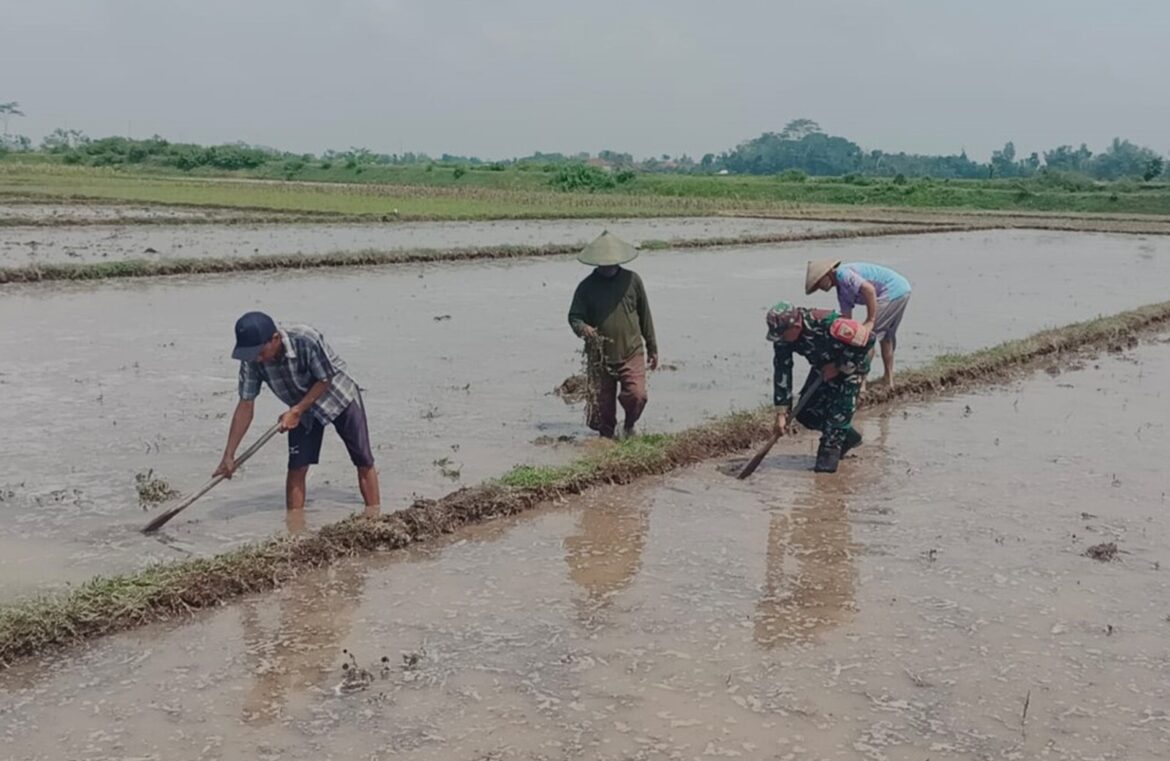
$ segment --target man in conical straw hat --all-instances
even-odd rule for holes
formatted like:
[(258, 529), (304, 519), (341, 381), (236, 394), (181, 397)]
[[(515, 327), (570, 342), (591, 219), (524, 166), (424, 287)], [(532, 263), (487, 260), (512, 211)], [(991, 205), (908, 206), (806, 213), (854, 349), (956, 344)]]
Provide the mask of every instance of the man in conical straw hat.
[(836, 287), (840, 315), (850, 319), (856, 307), (864, 302), (867, 312), (864, 324), (879, 340), (884, 368), (884, 381), (891, 389), (894, 384), (894, 354), (896, 347), (898, 330), (911, 294), (911, 286), (907, 279), (892, 269), (882, 266), (863, 262), (845, 263), (831, 258), (808, 262), (806, 272), (806, 295), (818, 290), (827, 291)]
[(580, 262), (594, 267), (594, 271), (577, 286), (568, 315), (569, 323), (574, 332), (591, 344), (599, 340), (602, 345), (598, 354), (590, 350), (590, 361), (596, 364), (594, 377), (598, 378), (597, 414), (589, 425), (603, 437), (614, 438), (616, 431), (616, 403), (620, 403), (625, 412), (624, 433), (631, 434), (647, 403), (646, 368), (658, 369), (658, 349), (650, 308), (642, 280), (635, 272), (621, 267), (638, 256), (637, 248), (605, 231), (577, 255)]

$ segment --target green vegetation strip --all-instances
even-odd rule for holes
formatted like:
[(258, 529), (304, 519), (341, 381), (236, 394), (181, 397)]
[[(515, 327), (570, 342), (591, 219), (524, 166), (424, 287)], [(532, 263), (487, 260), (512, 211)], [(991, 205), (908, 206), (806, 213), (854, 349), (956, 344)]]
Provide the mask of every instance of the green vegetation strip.
[[(47, 263), (0, 269), (0, 284), (54, 281), (85, 281), (115, 278), (150, 277), (275, 270), (384, 265), (424, 262), (457, 261), (553, 256), (577, 253), (581, 244), (550, 244), (541, 246), (512, 246), (445, 249), (422, 249), (391, 251), (369, 250), (308, 255), (299, 254), (220, 258), (181, 258), (150, 260), (130, 260), (83, 263)], [(859, 238), (899, 235), (959, 232), (990, 228), (986, 226), (951, 225), (945, 226), (908, 228), (897, 226), (830, 230), (751, 236), (689, 239), (644, 242), (641, 247), (646, 250), (775, 244), (817, 240)]]
[[(606, 450), (562, 466), (518, 466), (495, 481), (457, 491), (437, 500), (419, 500), (409, 508), (372, 520), (354, 516), (305, 537), (275, 539), (210, 558), (154, 566), (132, 574), (91, 580), (64, 595), (35, 597), (0, 608), (0, 662), (7, 663), (49, 647), (77, 642), (152, 622), (171, 620), (239, 596), (274, 588), (307, 569), (324, 566), (341, 557), (372, 551), (397, 549), (451, 532), (462, 526), (495, 517), (519, 513), (538, 504), (602, 484), (623, 483), (747, 449), (769, 435), (770, 409), (739, 413), (674, 434), (636, 436)], [(1135, 346), (1139, 334), (1170, 328), (1170, 302), (1165, 302), (1051, 330), (969, 354), (944, 356), (923, 368), (903, 373), (895, 390), (873, 389), (864, 398), (866, 408), (960, 390), (977, 384), (1001, 381), (1029, 368), (1074, 353)]]
[(808, 177), (801, 172), (720, 175), (670, 172), (609, 173), (599, 169), (571, 164), (520, 167), (426, 166), (355, 166), (351, 169), (311, 162), (290, 173), (280, 165), (237, 170), (182, 171), (176, 168), (125, 164), (116, 168), (69, 165), (27, 157), (0, 160), (0, 193), (44, 198), (109, 200), (380, 216), (398, 210), (405, 219), (475, 219), (568, 216), (655, 215), (736, 209), (768, 209), (814, 204), (847, 207), (896, 207), (906, 209), (949, 209), (1159, 215), (1170, 215), (1170, 192), (1165, 182), (1139, 182), (1135, 179), (1101, 182), (1059, 170), (1026, 177), (958, 179), (868, 177), (851, 174), (839, 177)]

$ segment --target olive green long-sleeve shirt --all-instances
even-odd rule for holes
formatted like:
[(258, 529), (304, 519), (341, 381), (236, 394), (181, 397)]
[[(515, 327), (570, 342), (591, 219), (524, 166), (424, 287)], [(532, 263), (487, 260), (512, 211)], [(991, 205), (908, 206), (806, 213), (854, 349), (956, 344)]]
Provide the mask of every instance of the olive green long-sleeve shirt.
[(584, 324), (596, 328), (598, 334), (607, 339), (604, 343), (605, 359), (608, 364), (621, 364), (645, 347), (648, 355), (657, 355), (658, 350), (650, 308), (642, 280), (635, 272), (622, 268), (611, 278), (605, 278), (595, 271), (579, 283), (574, 295), (568, 317), (569, 323), (576, 334), (581, 336)]

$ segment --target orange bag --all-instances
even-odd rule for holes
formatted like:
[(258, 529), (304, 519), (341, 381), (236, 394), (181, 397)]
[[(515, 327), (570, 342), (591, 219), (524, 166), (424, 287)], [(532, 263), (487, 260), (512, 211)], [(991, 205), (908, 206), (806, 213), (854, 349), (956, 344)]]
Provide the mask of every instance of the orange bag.
[(835, 338), (845, 344), (856, 347), (866, 347), (870, 341), (870, 330), (861, 323), (851, 319), (843, 318), (838, 318), (830, 325), (830, 334)]

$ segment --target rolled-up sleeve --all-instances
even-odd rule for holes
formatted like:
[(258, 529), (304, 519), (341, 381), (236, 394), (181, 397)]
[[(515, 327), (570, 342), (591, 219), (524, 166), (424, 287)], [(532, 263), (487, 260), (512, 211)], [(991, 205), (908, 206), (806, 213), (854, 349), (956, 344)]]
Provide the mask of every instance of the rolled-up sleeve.
[(253, 362), (241, 361), (239, 372), (238, 391), (240, 400), (245, 401), (252, 401), (258, 397), (261, 389), (261, 379), (258, 366)]

